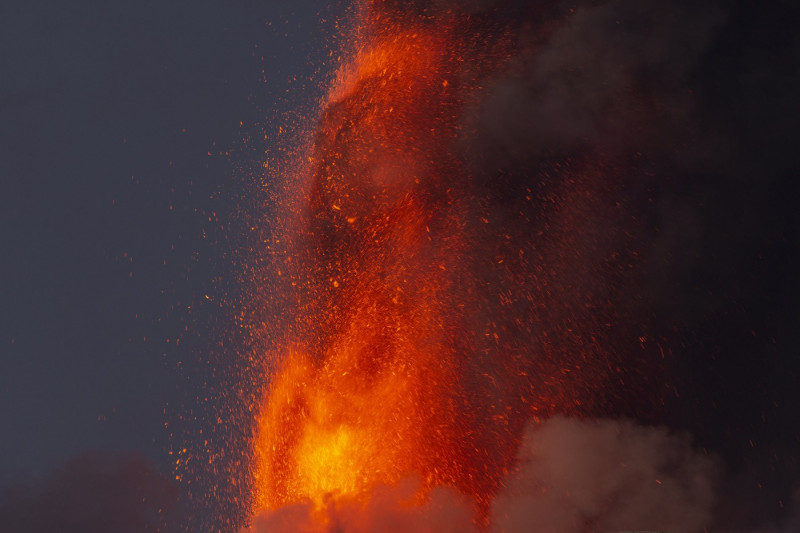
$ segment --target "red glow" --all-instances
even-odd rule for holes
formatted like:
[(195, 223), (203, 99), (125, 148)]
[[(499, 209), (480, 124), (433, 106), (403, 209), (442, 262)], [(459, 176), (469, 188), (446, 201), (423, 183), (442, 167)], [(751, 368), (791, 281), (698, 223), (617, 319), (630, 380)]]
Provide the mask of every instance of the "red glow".
[[(584, 320), (592, 311), (592, 300), (577, 287), (589, 274), (572, 266), (574, 254), (595, 254), (578, 242), (589, 230), (585, 207), (596, 192), (591, 168), (576, 162), (551, 169), (555, 185), (549, 191), (515, 190), (520, 208), (505, 220), (492, 217), (458, 153), (456, 145), (464, 127), (464, 114), (488, 73), (502, 71), (509, 46), (501, 34), (486, 42), (468, 17), (441, 15), (435, 20), (398, 12), (377, 2), (364, 14), (359, 51), (341, 71), (317, 130), (311, 162), (310, 220), (305, 239), (294, 253), (302, 273), (297, 283), (308, 289), (296, 325), (297, 337), (286, 347), (260, 407), (254, 441), (253, 484), (254, 512), (308, 500), (320, 508), (328, 499), (367, 500), (375, 487), (415, 475), (423, 481), (420, 499), (434, 486), (452, 486), (471, 498), (481, 521), (513, 462), (524, 423), (539, 414), (582, 410), (589, 381), (576, 377), (592, 371), (596, 383), (604, 372), (587, 364), (593, 340), (572, 329), (572, 320)], [(577, 308), (569, 319), (548, 310), (555, 306)]]

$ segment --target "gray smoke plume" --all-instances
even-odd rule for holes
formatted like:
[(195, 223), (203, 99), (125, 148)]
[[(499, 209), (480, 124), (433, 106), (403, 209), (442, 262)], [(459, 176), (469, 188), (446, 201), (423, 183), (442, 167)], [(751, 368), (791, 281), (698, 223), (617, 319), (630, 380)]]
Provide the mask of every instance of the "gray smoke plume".
[[(497, 496), (492, 507), (489, 529), (496, 532), (576, 533), (636, 530), (699, 533), (711, 530), (721, 471), (718, 461), (692, 447), (688, 436), (672, 433), (665, 428), (640, 426), (628, 421), (594, 420), (584, 421), (558, 417), (529, 426), (519, 453), (519, 468), (507, 476), (504, 490)], [(410, 504), (417, 486), (413, 480), (407, 480), (395, 487), (379, 487), (364, 506), (356, 503), (333, 504), (314, 515), (311, 503), (293, 505), (265, 513), (255, 519), (251, 532), (344, 532), (413, 531), (448, 532), (479, 531), (471, 522), (472, 512), (467, 502), (450, 488), (436, 488), (422, 506)], [(315, 525), (314, 517), (327, 516), (328, 526)]]
[(580, 6), (572, 10), (562, 6), (565, 18), (544, 45), (533, 42), (535, 35), (527, 36), (522, 29), (520, 41), (531, 40), (531, 46), (522, 46), (505, 75), (490, 82), (487, 97), (480, 102), (480, 117), (477, 127), (478, 137), (469, 141), (473, 151), (490, 158), (483, 162), (487, 170), (528, 164), (541, 157), (571, 155), (586, 149), (621, 152), (673, 149), (683, 140), (695, 116), (697, 104), (688, 86), (691, 73), (710, 46), (724, 15), (713, 2), (701, 5), (676, 2), (614, 0)]
[(556, 417), (539, 426), (529, 427), (519, 455), (520, 469), (508, 479), (505, 490), (497, 499), (493, 508), (493, 530), (507, 532), (568, 533), (637, 530), (703, 533), (711, 524), (719, 468), (715, 461), (693, 448), (686, 436), (673, 434), (665, 429), (638, 426), (628, 421), (591, 420), (586, 422)]

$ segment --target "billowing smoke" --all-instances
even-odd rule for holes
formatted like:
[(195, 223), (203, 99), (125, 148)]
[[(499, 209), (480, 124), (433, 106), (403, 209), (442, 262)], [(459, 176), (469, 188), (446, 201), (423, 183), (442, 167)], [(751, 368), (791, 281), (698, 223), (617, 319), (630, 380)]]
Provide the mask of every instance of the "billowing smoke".
[(381, 486), (376, 488), (370, 500), (365, 504), (350, 502), (332, 502), (322, 511), (315, 511), (311, 503), (298, 503), (256, 516), (252, 529), (246, 530), (255, 533), (277, 532), (296, 532), (313, 533), (332, 532), (367, 533), (381, 531), (397, 533), (411, 531), (430, 533), (452, 533), (473, 531), (475, 527), (472, 522), (472, 510), (464, 497), (455, 490), (441, 487), (434, 489), (424, 504), (415, 503), (415, 494), (419, 487), (418, 480), (410, 478), (403, 481), (397, 486)]
[[(796, 520), (783, 523), (740, 528), (729, 524), (721, 497), (725, 491), (725, 474), (719, 460), (692, 446), (689, 435), (673, 433), (662, 427), (644, 427), (627, 420), (580, 420), (555, 417), (545, 422), (529, 426), (519, 452), (517, 468), (506, 476), (503, 489), (493, 503), (488, 531), (512, 533), (597, 533), (623, 531), (656, 531), (688, 533), (720, 532), (758, 533), (793, 531), (800, 523)], [(311, 503), (301, 503), (266, 512), (255, 518), (251, 531), (255, 533), (284, 532), (330, 532), (353, 533), (422, 531), (427, 532), (463, 532), (484, 530), (472, 524), (472, 512), (469, 502), (455, 490), (440, 487), (434, 490), (423, 504), (414, 499), (418, 483), (408, 478), (397, 486), (377, 488), (367, 503), (330, 501), (328, 508), (315, 511)]]
[(719, 472), (715, 461), (693, 448), (686, 436), (672, 434), (664, 428), (645, 428), (626, 421), (582, 421), (554, 418), (536, 428), (530, 428), (521, 449), (519, 471), (510, 477), (504, 492), (499, 495), (493, 509), (494, 527), (499, 531), (519, 532), (566, 533), (636, 530), (700, 533), (710, 528)]
[[(692, 74), (709, 48), (724, 15), (714, 3), (703, 3), (613, 0), (604, 2), (563, 3), (552, 9), (557, 13), (552, 30), (545, 24), (517, 29), (520, 45), (505, 74), (489, 81), (487, 95), (481, 100), (477, 136), (468, 140), (473, 150), (485, 158), (486, 169), (527, 167), (544, 157), (578, 155), (587, 150), (606, 155), (623, 155), (632, 151), (665, 153), (681, 149), (681, 144), (689, 141), (698, 105), (688, 85)], [(544, 32), (550, 32), (544, 43), (539, 40)]]

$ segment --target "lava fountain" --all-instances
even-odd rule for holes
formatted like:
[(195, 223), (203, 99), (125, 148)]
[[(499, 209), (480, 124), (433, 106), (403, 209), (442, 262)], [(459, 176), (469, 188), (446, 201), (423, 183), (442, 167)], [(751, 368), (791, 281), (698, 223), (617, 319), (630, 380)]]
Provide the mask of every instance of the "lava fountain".
[(476, 522), (485, 524), (492, 500), (513, 464), (526, 422), (555, 412), (588, 413), (596, 390), (615, 367), (602, 347), (609, 281), (626, 259), (598, 234), (598, 224), (621, 217), (619, 204), (605, 201), (611, 193), (609, 170), (590, 157), (552, 157), (521, 168), (486, 168), (469, 153), (482, 97), (494, 77), (509, 71), (517, 43), (508, 27), (517, 22), (410, 3), (374, 0), (361, 8), (353, 53), (330, 90), (308, 159), (310, 176), (303, 226), (292, 250), (295, 283), (303, 296), (284, 350), (277, 357), (257, 415), (252, 462), (253, 513), (309, 501), (319, 510), (337, 501), (367, 502), (377, 487), (415, 477), (421, 484), (410, 504), (420, 504), (435, 487), (452, 487), (471, 501)]

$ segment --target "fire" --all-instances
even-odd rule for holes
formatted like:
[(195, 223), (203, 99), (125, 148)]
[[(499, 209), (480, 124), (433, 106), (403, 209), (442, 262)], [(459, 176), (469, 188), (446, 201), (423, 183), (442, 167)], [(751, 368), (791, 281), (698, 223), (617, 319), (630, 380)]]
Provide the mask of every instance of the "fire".
[(309, 498), (319, 506), (330, 495), (360, 499), (378, 484), (392, 484), (413, 473), (422, 477), (427, 486), (456, 483), (459, 477), (453, 420), (458, 419), (455, 355), (450, 336), (455, 321), (445, 299), (459, 267), (459, 221), (444, 209), (451, 201), (436, 163), (445, 158), (457, 97), (447, 86), (453, 57), (442, 34), (429, 27), (416, 26), (396, 32), (373, 33), (335, 87), (317, 136), (307, 266), (310, 270), (313, 299), (305, 317), (308, 334), (287, 357), (270, 385), (268, 397), (259, 416), (255, 450), (255, 508), (270, 509)]
[(436, 205), (448, 202), (432, 162), (442, 158), (430, 150), (444, 151), (440, 130), (449, 127), (445, 118), (448, 52), (441, 36), (424, 27), (372, 35), (334, 89), (316, 141), (311, 230), (306, 267), (311, 269), (314, 300), (305, 317), (310, 336), (287, 357), (271, 385), (268, 398), (259, 419), (256, 441), (255, 496), (256, 508), (272, 508), (309, 498), (319, 505), (329, 494), (359, 498), (379, 483), (391, 484), (410, 474), (422, 474), (430, 485), (453, 481), (454, 473), (427, 465), (443, 454), (451, 430), (445, 420), (456, 415), (446, 401), (454, 379), (447, 337), (447, 317), (441, 297), (451, 282), (448, 273), (458, 233), (448, 242), (432, 242), (430, 226), (454, 224), (438, 215)]
[[(561, 298), (567, 306), (572, 293), (552, 282), (555, 273), (528, 266), (539, 254), (565, 260), (533, 239), (529, 225), (509, 231), (486, 217), (456, 147), (463, 125), (463, 110), (480, 86), (483, 69), (499, 70), (508, 51), (502, 33), (485, 41), (471, 18), (442, 12), (436, 18), (377, 0), (363, 12), (356, 54), (340, 71), (317, 130), (311, 162), (308, 225), (293, 253), (304, 300), (287, 344), (262, 400), (253, 441), (253, 512), (310, 500), (320, 510), (331, 500), (366, 501), (374, 489), (414, 476), (422, 481), (419, 499), (436, 486), (454, 487), (471, 499), (479, 520), (484, 519), (491, 501), (513, 461), (525, 422), (535, 415), (580, 405), (577, 395), (566, 401), (556, 395), (569, 393), (560, 384), (566, 374), (580, 374), (587, 366), (581, 338), (562, 317), (543, 318), (539, 309)], [(560, 213), (570, 200), (583, 204), (591, 191), (578, 173), (564, 182), (561, 203), (545, 198), (548, 212)], [(548, 230), (567, 246), (581, 236), (569, 212)], [(570, 332), (560, 340), (548, 332), (547, 325)], [(548, 358), (548, 351), (572, 352), (573, 358)], [(477, 264), (486, 269), (488, 281), (474, 272)], [(531, 200), (530, 187), (519, 196)], [(537, 342), (537, 357), (530, 353)]]

